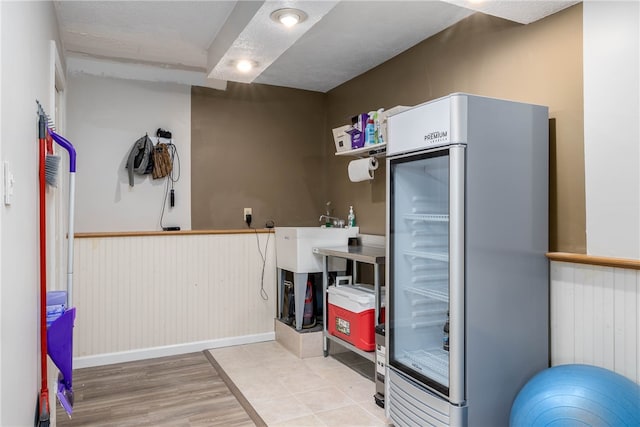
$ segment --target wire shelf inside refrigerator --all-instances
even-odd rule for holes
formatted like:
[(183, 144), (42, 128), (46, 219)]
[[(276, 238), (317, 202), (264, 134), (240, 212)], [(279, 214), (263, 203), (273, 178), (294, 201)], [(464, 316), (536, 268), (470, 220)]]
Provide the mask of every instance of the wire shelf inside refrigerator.
[(449, 215), (443, 214), (407, 214), (403, 216), (407, 220), (411, 221), (432, 222), (449, 222)]
[(448, 284), (446, 283), (444, 284), (435, 285), (427, 288), (411, 287), (404, 287), (405, 291), (415, 294), (428, 297), (438, 301), (446, 302), (448, 303), (449, 299)]
[(448, 272), (435, 273), (427, 272), (430, 274), (420, 274), (414, 275), (411, 279), (412, 284), (431, 284), (435, 282), (448, 282)]
[(433, 251), (440, 252), (444, 252), (448, 251), (448, 244), (447, 240), (438, 242), (434, 239), (423, 241), (417, 240), (411, 243), (411, 247), (416, 250), (423, 250), (433, 252)]
[(424, 350), (406, 351), (402, 354), (408, 363), (401, 359), (400, 360), (401, 362), (409, 365), (420, 372), (448, 387), (449, 383), (449, 353), (445, 350), (435, 348), (437, 349)]
[(418, 238), (422, 238), (427, 237), (431, 239), (443, 239), (448, 240), (448, 228), (441, 227), (438, 229), (422, 228), (418, 228), (411, 231), (411, 237)]
[(411, 251), (405, 251), (404, 254), (409, 257), (413, 259), (427, 259), (440, 261), (445, 262), (449, 262), (449, 257), (448, 253), (444, 252), (438, 253), (429, 252)]
[(440, 319), (434, 319), (436, 320), (420, 321), (415, 321), (411, 323), (411, 328), (414, 329), (426, 328), (435, 326), (439, 326), (443, 324), (443, 321)]
[[(429, 316), (433, 317), (434, 316), (439, 316), (443, 318), (446, 314), (448, 310), (447, 304), (433, 303), (431, 307), (421, 309), (411, 310), (411, 318), (417, 318)], [(438, 325), (441, 325), (443, 322), (441, 318), (438, 318)], [(411, 305), (415, 307), (416, 305)], [(421, 305), (417, 305), (419, 307)]]

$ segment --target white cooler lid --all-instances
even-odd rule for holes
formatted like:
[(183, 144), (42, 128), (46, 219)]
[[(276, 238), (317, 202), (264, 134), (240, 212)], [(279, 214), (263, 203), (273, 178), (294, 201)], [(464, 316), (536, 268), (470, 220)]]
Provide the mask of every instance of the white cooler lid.
[(373, 291), (363, 287), (356, 285), (339, 285), (337, 286), (332, 286), (328, 287), (328, 293), (334, 295), (339, 295), (362, 304), (375, 303), (375, 296)]
[[(350, 310), (350, 311), (359, 312), (368, 309), (374, 308), (375, 304), (375, 294), (373, 289), (357, 284), (355, 285), (345, 285), (331, 286), (327, 288), (329, 302)], [(385, 287), (381, 287), (381, 306), (384, 306), (385, 291)]]

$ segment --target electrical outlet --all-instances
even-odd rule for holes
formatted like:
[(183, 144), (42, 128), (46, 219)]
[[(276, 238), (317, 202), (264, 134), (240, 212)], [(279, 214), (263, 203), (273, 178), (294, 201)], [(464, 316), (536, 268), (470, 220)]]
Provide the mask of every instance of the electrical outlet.
[(243, 218), (243, 222), (244, 220), (246, 223), (246, 219), (247, 215), (252, 215), (252, 208), (244, 208)]

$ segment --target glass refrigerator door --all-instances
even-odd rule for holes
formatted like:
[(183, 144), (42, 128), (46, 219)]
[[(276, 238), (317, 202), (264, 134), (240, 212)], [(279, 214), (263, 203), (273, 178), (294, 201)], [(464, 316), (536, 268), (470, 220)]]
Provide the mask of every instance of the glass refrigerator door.
[(450, 148), (390, 160), (390, 255), (389, 271), (392, 288), (389, 298), (389, 364), (448, 398), (450, 390), (450, 344), (449, 340), (450, 318), (450, 204)]

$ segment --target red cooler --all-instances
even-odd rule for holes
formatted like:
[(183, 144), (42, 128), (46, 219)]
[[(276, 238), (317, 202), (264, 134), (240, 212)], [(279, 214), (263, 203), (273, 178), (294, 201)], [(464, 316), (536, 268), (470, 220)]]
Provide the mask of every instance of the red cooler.
[[(340, 338), (365, 351), (375, 351), (375, 332), (374, 328), (376, 323), (375, 316), (375, 295), (373, 290), (363, 286), (355, 285), (347, 285), (343, 286), (332, 286), (328, 288), (328, 305), (327, 328), (330, 334)], [(384, 288), (382, 288), (381, 298), (384, 302)], [(381, 315), (384, 321), (384, 312), (382, 308)]]

